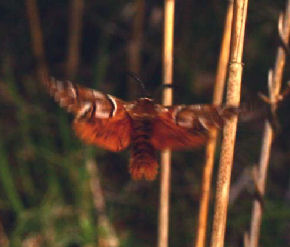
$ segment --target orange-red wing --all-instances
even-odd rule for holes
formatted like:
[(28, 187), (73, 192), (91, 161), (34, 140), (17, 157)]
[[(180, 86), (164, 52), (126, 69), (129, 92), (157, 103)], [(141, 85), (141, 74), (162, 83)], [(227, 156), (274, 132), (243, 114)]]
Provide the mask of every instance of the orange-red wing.
[(75, 131), (77, 136), (87, 144), (93, 144), (115, 152), (120, 151), (126, 148), (130, 144), (130, 140), (131, 124), (129, 117), (124, 114), (123, 118), (114, 119), (114, 117), (106, 119), (82, 120), (77, 120), (73, 123), (73, 127)]
[(174, 121), (172, 117), (172, 112), (163, 112), (153, 123), (153, 130), (151, 138), (151, 142), (154, 148), (161, 150), (168, 148), (171, 149), (185, 149), (192, 148), (200, 146), (205, 143), (208, 138), (207, 133), (204, 129), (199, 129), (199, 127), (189, 129), (177, 125)]
[[(131, 134), (131, 120), (129, 116), (124, 108), (122, 101), (114, 97), (110, 96), (111, 101), (113, 106), (112, 112), (108, 113), (102, 108), (102, 104), (98, 105), (93, 102), (89, 109), (80, 117), (75, 119), (73, 126), (77, 136), (86, 143), (96, 145), (115, 152), (120, 151), (124, 149), (130, 144)], [(99, 112), (97, 111), (102, 110)]]
[(112, 151), (119, 151), (127, 147), (130, 142), (131, 124), (131, 120), (124, 107), (125, 102), (119, 99), (101, 92), (74, 84), (68, 81), (64, 82), (52, 79), (45, 82), (46, 86), (50, 93), (61, 106), (76, 116), (73, 125), (73, 127), (78, 137), (87, 143), (97, 145)]
[(153, 123), (153, 131), (151, 139), (151, 142), (156, 149), (181, 149), (197, 147), (205, 143), (208, 138), (210, 129), (221, 128), (223, 125), (225, 120), (239, 114), (239, 108), (234, 106), (230, 106), (200, 105), (180, 105), (166, 108), (161, 106), (159, 113)]

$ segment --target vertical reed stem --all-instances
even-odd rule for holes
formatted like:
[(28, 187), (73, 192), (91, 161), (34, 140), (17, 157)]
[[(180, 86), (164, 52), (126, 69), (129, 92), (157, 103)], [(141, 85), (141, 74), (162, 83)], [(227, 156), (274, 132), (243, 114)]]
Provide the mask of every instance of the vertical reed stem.
[(119, 240), (115, 231), (106, 214), (106, 208), (104, 195), (102, 187), (101, 188), (100, 178), (96, 162), (91, 158), (86, 159), (86, 168), (88, 172), (89, 176), (89, 181), (94, 205), (98, 215), (98, 225), (99, 231), (98, 242), (100, 247), (117, 247), (120, 245)]
[[(160, 196), (159, 221), (158, 238), (158, 247), (167, 247), (168, 245), (169, 216), (169, 204), (170, 182), (171, 158), (171, 152), (168, 150), (164, 150), (161, 154), (161, 173)], [(173, 76), (173, 60), (174, 20), (174, 16), (175, 0), (165, 0), (164, 23), (164, 39), (163, 62), (163, 84), (171, 84)], [(165, 88), (163, 94), (163, 101), (162, 99), (164, 105), (171, 105), (173, 96), (172, 93), (172, 89), (168, 88)]]
[[(218, 131), (214, 129), (210, 134), (210, 138), (207, 144), (206, 149), (205, 163), (203, 171), (201, 194), (199, 212), (198, 225), (195, 242), (195, 247), (204, 247), (206, 243), (206, 234), (208, 223), (208, 216), (209, 200), (211, 192), (212, 175), (214, 163), (215, 150), (217, 141)], [(233, 1), (229, 1), (227, 11), (226, 17), (224, 25), (224, 30), (221, 47), (217, 70), (213, 100), (213, 104), (217, 105), (221, 105), (222, 103), (224, 87), (226, 79), (228, 65), (230, 46), (231, 31), (233, 11)]]
[(7, 247), (9, 246), (9, 241), (7, 236), (4, 230), (4, 228), (1, 221), (1, 217), (0, 219), (0, 246)]
[(36, 0), (26, 0), (26, 9), (29, 22), (31, 35), (32, 45), (32, 49), (36, 60), (37, 68), (37, 74), (40, 81), (41, 81), (48, 76), (48, 69), (46, 61), (44, 48), (43, 43), (43, 36), (40, 22), (39, 13), (37, 6)]
[(69, 25), (68, 49), (67, 56), (66, 70), (66, 74), (67, 78), (72, 80), (75, 76), (77, 73), (77, 69), (79, 62), (80, 44), (81, 38), (82, 24), (82, 20), (84, 5), (84, 1), (82, 0), (71, 0), (70, 14)]
[[(128, 69), (130, 72), (134, 72), (135, 74), (140, 75), (140, 71), (142, 58), (141, 55), (142, 47), (144, 23), (145, 7), (145, 1), (143, 0), (135, 0), (135, 5), (136, 7), (132, 33), (132, 37), (129, 43), (128, 52)], [(130, 78), (129, 81), (129, 92), (135, 92), (136, 90), (136, 85), (137, 85), (134, 80)]]
[[(266, 181), (271, 149), (272, 142), (274, 135), (272, 127), (268, 121), (266, 121), (265, 124), (260, 158), (257, 177), (256, 178), (256, 183), (259, 195), (263, 199), (265, 193), (265, 189)], [(274, 71), (270, 71), (269, 76), (268, 86), (269, 94), (270, 101), (273, 102), (274, 112), (276, 109), (275, 101), (279, 95), (280, 90), (282, 82), (283, 72), (286, 60), (286, 55), (284, 49), (281, 47), (279, 47), (277, 53)], [(262, 200), (255, 200), (253, 204), (252, 213), (251, 226), (248, 247), (254, 247), (258, 246), (259, 239), (260, 233), (260, 229), (262, 218)], [(279, 33), (285, 45), (289, 45), (290, 27), (290, 0), (288, 0), (286, 6), (285, 15), (281, 15), (279, 21)]]
[[(214, 212), (213, 227), (211, 241), (211, 247), (224, 247), (224, 239), (227, 215), (230, 182), (233, 159), (234, 148), (237, 124), (237, 117), (234, 117), (225, 123), (223, 134), (223, 138), (217, 184), (215, 207)], [(231, 46), (228, 83), (227, 88), (227, 105), (239, 105), (242, 74), (243, 67), (242, 60), (245, 27), (247, 12), (248, 0), (235, 0), (234, 4), (233, 21), (231, 39)]]

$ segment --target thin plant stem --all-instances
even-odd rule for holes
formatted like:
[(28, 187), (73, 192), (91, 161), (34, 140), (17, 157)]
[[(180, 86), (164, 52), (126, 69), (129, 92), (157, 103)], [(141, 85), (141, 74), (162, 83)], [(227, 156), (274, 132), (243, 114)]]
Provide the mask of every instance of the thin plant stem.
[[(226, 122), (224, 127), (220, 161), (217, 182), (216, 196), (215, 201), (213, 225), (211, 240), (211, 247), (224, 247), (224, 240), (227, 216), (230, 182), (233, 160), (234, 147), (236, 135), (237, 122), (237, 118), (236, 116)], [(231, 47), (230, 56), (229, 73), (227, 89), (227, 105), (239, 105), (240, 100), (240, 96), (242, 73), (243, 67), (242, 62), (242, 58), (244, 42), (245, 25), (246, 21), (248, 1), (246, 0), (235, 0), (234, 2), (233, 21), (231, 37)]]
[[(135, 15), (133, 24), (132, 37), (129, 43), (128, 52), (128, 71), (133, 72), (137, 75), (140, 75), (141, 61), (141, 55), (143, 36), (144, 17), (145, 13), (145, 1), (143, 0), (135, 0)], [(137, 87), (136, 88), (137, 85), (134, 80), (131, 77), (129, 80), (129, 92), (135, 92)]]
[(86, 168), (89, 175), (89, 179), (90, 187), (93, 199), (94, 205), (98, 215), (98, 229), (100, 233), (98, 241), (100, 247), (117, 247), (121, 244), (118, 238), (115, 231), (106, 214), (106, 208), (104, 194), (101, 186), (99, 173), (98, 168), (96, 162), (92, 158), (88, 158), (86, 162)]
[[(255, 178), (255, 182), (257, 190), (260, 199), (255, 199), (253, 203), (252, 212), (251, 224), (249, 238), (247, 247), (254, 247), (258, 246), (259, 239), (260, 233), (260, 229), (262, 218), (262, 202), (265, 192), (265, 188), (270, 156), (272, 142), (274, 137), (274, 133), (271, 125), (267, 120), (265, 123), (261, 150), (260, 159), (257, 171)], [(270, 70), (269, 75), (268, 82), (269, 98), (272, 103), (273, 111), (275, 111), (276, 106), (275, 102), (279, 95), (281, 87), (284, 67), (285, 67), (286, 57), (285, 50), (281, 47), (279, 47), (277, 53), (274, 71)], [(290, 28), (290, 0), (288, 0), (286, 6), (285, 15), (281, 15), (279, 21), (279, 33), (280, 37), (286, 46), (289, 44)]]
[[(171, 176), (171, 154), (170, 150), (164, 150), (161, 154), (161, 171), (160, 194), (159, 219), (158, 240), (158, 247), (167, 247), (168, 245), (169, 216), (170, 174)], [(171, 84), (173, 79), (173, 56), (174, 34), (174, 18), (175, 0), (165, 0), (164, 21), (164, 36), (163, 59), (163, 84)], [(165, 88), (163, 92), (163, 104), (168, 106), (172, 104), (173, 93), (172, 92), (172, 88)]]
[(80, 44), (81, 40), (82, 24), (82, 20), (84, 5), (84, 1), (82, 0), (71, 0), (71, 6), (69, 26), (68, 50), (67, 56), (66, 69), (66, 75), (68, 79), (74, 79), (75, 75), (77, 74), (77, 70), (79, 62)]
[[(214, 159), (217, 140), (218, 135), (218, 131), (214, 129), (211, 131), (209, 140), (206, 147), (205, 166), (204, 164), (203, 172), (201, 194), (199, 212), (197, 231), (194, 246), (199, 247), (204, 247), (206, 243), (206, 235), (208, 223), (208, 216), (209, 200), (211, 192), (212, 175), (214, 163)], [(217, 70), (216, 76), (214, 93), (213, 100), (213, 104), (218, 105), (222, 104), (223, 95), (227, 72), (229, 56), (230, 46), (231, 31), (233, 11), (233, 1), (229, 1), (228, 4), (226, 17), (224, 25), (224, 29), (221, 47)]]
[(30, 30), (32, 45), (32, 49), (36, 60), (37, 68), (37, 75), (40, 81), (41, 81), (48, 76), (49, 72), (46, 61), (44, 47), (43, 36), (40, 22), (39, 13), (37, 6), (36, 0), (26, 0), (26, 9), (29, 22)]
[(7, 247), (9, 246), (9, 241), (7, 236), (4, 230), (4, 228), (1, 221), (1, 217), (0, 219), (0, 246)]
[(3, 187), (2, 191), (5, 192), (8, 200), (12, 209), (19, 215), (23, 212), (24, 208), (20, 195), (15, 184), (15, 180), (13, 178), (11, 170), (11, 166), (9, 163), (8, 154), (4, 148), (4, 144), (0, 138), (0, 182), (2, 189)]

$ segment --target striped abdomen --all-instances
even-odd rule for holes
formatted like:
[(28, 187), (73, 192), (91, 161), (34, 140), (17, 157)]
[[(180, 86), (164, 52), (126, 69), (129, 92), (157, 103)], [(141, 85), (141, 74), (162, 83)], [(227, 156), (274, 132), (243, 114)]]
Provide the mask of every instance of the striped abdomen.
[(131, 150), (130, 167), (129, 167), (132, 178), (137, 180), (143, 178), (143, 177), (147, 180), (154, 180), (157, 174), (158, 170), (158, 164), (156, 160), (155, 154), (155, 150), (150, 142), (150, 138), (152, 133), (152, 124), (151, 120), (143, 120), (133, 120), (132, 126), (131, 143)]

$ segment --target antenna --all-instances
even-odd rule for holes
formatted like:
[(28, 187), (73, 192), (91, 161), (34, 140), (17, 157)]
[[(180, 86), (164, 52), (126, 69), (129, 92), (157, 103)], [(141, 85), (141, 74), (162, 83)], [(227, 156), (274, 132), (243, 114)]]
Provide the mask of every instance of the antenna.
[(148, 97), (147, 96), (149, 95), (145, 87), (144, 82), (140, 79), (136, 73), (129, 71), (127, 72), (126, 73), (126, 74), (133, 78), (136, 82), (138, 82), (141, 89), (141, 92), (142, 96)]

